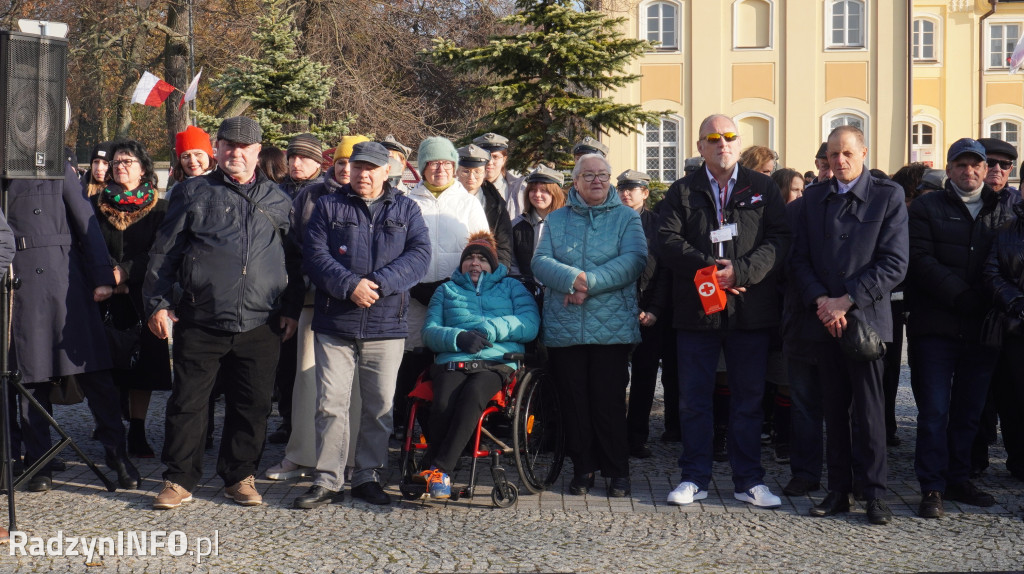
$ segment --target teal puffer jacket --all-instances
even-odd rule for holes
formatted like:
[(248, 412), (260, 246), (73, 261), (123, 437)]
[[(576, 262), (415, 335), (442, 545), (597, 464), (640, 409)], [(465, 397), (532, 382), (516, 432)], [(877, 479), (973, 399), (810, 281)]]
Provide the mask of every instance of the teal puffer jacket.
[[(540, 322), (538, 307), (533, 297), (520, 282), (507, 276), (507, 268), (500, 264), (494, 272), (481, 274), (478, 285), (473, 285), (469, 275), (458, 271), (452, 274), (451, 280), (438, 287), (431, 298), (422, 332), (423, 341), (432, 350), (438, 353), (435, 363), (442, 364), (452, 361), (481, 360), (501, 361), (505, 353), (524, 353), (524, 344), (534, 340), (538, 333)], [(469, 354), (458, 348), (456, 338), (462, 331), (480, 330), (494, 346), (481, 350), (478, 354)], [(515, 363), (507, 363), (510, 367), (515, 368)]]
[[(603, 204), (588, 206), (574, 189), (570, 190), (567, 206), (550, 214), (531, 265), (534, 275), (546, 288), (542, 340), (546, 346), (560, 347), (584, 344), (630, 344), (640, 342), (636, 282), (647, 262), (647, 244), (639, 215), (632, 209), (622, 204), (613, 186)], [(588, 296), (582, 305), (562, 304), (579, 272), (586, 272)]]

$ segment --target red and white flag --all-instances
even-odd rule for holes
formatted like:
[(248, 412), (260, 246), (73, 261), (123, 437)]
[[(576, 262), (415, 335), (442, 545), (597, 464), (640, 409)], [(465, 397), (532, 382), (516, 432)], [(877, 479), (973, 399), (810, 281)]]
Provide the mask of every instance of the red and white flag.
[(1024, 35), (1022, 35), (1016, 45), (1012, 54), (1009, 59), (1009, 73), (1012, 74), (1016, 73), (1024, 64)]
[(131, 101), (131, 103), (137, 103), (155, 107), (159, 107), (175, 89), (173, 86), (152, 74), (147, 71), (142, 76), (134, 91)]
[(180, 102), (178, 108), (180, 109), (185, 103), (196, 99), (198, 85), (202, 72), (202, 68), (201, 68), (189, 85)]

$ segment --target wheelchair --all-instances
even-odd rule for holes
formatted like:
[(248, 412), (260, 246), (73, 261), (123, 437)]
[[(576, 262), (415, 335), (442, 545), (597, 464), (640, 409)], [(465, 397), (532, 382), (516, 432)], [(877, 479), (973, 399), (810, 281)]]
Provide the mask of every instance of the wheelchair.
[[(523, 486), (532, 494), (541, 493), (556, 481), (561, 471), (565, 454), (564, 433), (557, 394), (544, 369), (527, 367), (525, 354), (508, 352), (503, 359), (517, 364), (516, 370), (506, 378), (500, 391), (493, 396), (478, 420), (476, 430), (468, 447), (472, 462), (468, 483), (465, 487), (453, 485), (450, 500), (472, 499), (477, 481), (478, 460), (489, 459), (493, 486), (490, 497), (495, 506), (505, 509), (518, 501), (519, 489), (508, 477), (501, 461), (502, 456), (512, 456)], [(426, 494), (425, 484), (418, 482), (423, 452), (429, 444), (417, 415), (427, 409), (434, 395), (428, 369), (421, 374), (409, 396), (411, 402), (406, 435), (401, 452), (402, 477), (399, 487), (404, 499), (417, 500)], [(511, 437), (507, 436), (511, 425)]]

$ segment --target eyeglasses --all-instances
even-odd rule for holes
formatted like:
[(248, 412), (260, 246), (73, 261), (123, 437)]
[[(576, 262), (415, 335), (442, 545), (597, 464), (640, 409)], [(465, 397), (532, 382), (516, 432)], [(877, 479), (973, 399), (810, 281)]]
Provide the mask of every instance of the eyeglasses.
[(128, 168), (132, 168), (130, 167), (139, 160), (133, 159), (126, 159), (122, 160), (117, 160), (110, 162), (110, 166), (115, 167), (123, 166), (127, 169)]
[(436, 161), (430, 161), (426, 163), (425, 168), (428, 169), (449, 169), (449, 170), (454, 168), (454, 163), (449, 161), (444, 161), (438, 160)]
[(1010, 171), (1015, 163), (1011, 160), (998, 160), (990, 158), (991, 159), (987, 159), (987, 165), (991, 168), (998, 166), (1003, 170)]
[(733, 132), (717, 133), (713, 132), (705, 135), (701, 139), (709, 143), (714, 144), (718, 143), (723, 137), (726, 142), (732, 142), (736, 140), (740, 135)]
[(609, 173), (582, 173), (581, 176), (585, 182), (589, 183), (594, 181), (596, 179), (600, 182), (609, 182), (611, 174)]

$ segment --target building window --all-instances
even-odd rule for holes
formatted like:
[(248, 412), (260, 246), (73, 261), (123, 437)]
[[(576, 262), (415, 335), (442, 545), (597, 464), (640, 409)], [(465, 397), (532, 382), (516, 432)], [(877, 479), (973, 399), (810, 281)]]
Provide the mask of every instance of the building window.
[(666, 119), (659, 124), (647, 123), (645, 127), (645, 172), (653, 178), (666, 183), (674, 182), (678, 178), (679, 138), (679, 122), (674, 120)]
[(935, 128), (931, 123), (916, 122), (912, 125), (911, 132), (911, 161), (916, 162), (922, 162), (930, 167), (934, 167), (935, 157)]
[(645, 10), (646, 40), (661, 43), (655, 47), (655, 51), (677, 51), (679, 46), (678, 37), (678, 11), (676, 5), (668, 2), (656, 2), (646, 6)]
[(831, 131), (841, 126), (852, 126), (861, 130), (864, 134), (865, 142), (870, 142), (869, 133), (869, 128), (867, 115), (855, 109), (840, 109), (827, 114), (822, 117), (822, 139), (826, 140)]
[[(1020, 155), (1020, 138), (1021, 124), (1013, 121), (1004, 120), (992, 123), (989, 127), (989, 137), (1001, 140), (1012, 145), (1018, 149), (1018, 158)], [(1009, 177), (1014, 180), (1020, 175), (1016, 163)]]
[(1021, 24), (1017, 23), (1002, 23), (1000, 24), (992, 24), (989, 28), (989, 68), (1008, 68), (1010, 56), (1012, 55), (1015, 45), (1020, 35)]
[(925, 19), (916, 19), (913, 23), (913, 60), (931, 62), (937, 60), (935, 46), (935, 22)]
[(841, 114), (832, 118), (829, 125), (830, 131), (842, 126), (853, 126), (864, 131), (863, 123), (863, 119), (855, 115), (849, 114)]
[(861, 0), (832, 0), (828, 6), (828, 13), (829, 47), (837, 48), (852, 47), (864, 47), (865, 5)]
[(733, 49), (772, 49), (772, 2), (765, 0), (737, 0), (734, 5), (733, 16)]

